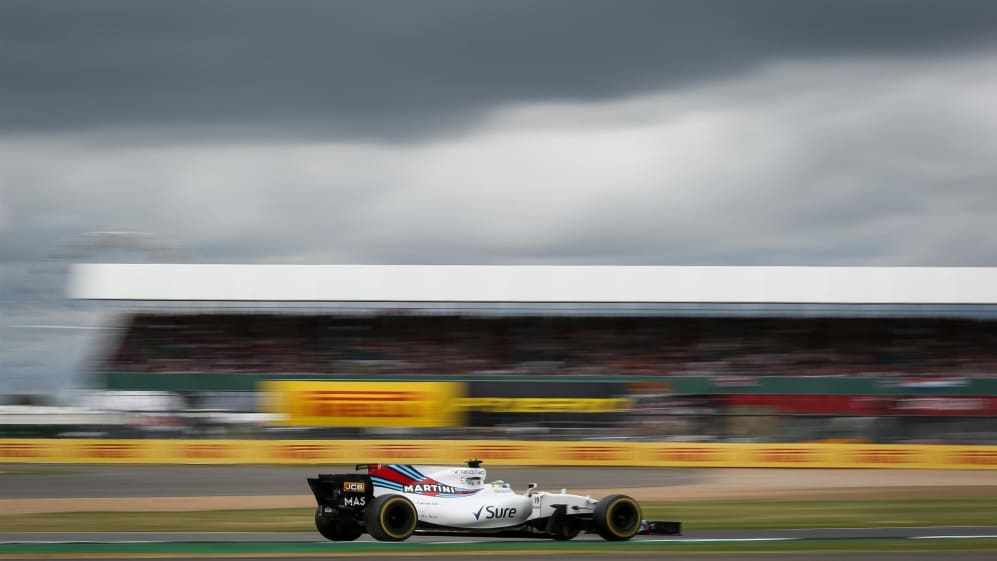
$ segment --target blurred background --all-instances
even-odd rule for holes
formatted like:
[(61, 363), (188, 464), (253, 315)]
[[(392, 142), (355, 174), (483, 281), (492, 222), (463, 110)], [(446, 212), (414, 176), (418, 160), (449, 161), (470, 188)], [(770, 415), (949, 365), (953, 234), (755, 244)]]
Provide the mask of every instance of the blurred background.
[[(85, 387), (63, 395), (8, 393), (0, 410), (0, 436), (76, 438), (366, 438), (501, 439), (740, 443), (809, 442), (997, 445), (997, 306), (984, 304), (684, 304), (393, 302), (240, 302), (182, 301), (78, 302), (99, 311), (103, 322), (91, 337), (81, 363)], [(442, 392), (440, 398), (398, 397), (393, 390)], [(400, 398), (416, 408), (411, 415), (391, 409)]]
[[(695, 0), (332, 2), (297, 1), (177, 2), (16, 0), (0, 2), (0, 330), (0, 437), (296, 437), (577, 438), (696, 442), (835, 442), (992, 444), (997, 427), (997, 312), (993, 301), (970, 305), (747, 304), (485, 305), (321, 302), (105, 301), (66, 298), (67, 271), (73, 263), (297, 264), (908, 267), (997, 267), (997, 80), (997, 4), (988, 1), (824, 2)], [(269, 383), (299, 379), (390, 383), (454, 383), (450, 426), (362, 426), (361, 422), (306, 423), (264, 398)]]

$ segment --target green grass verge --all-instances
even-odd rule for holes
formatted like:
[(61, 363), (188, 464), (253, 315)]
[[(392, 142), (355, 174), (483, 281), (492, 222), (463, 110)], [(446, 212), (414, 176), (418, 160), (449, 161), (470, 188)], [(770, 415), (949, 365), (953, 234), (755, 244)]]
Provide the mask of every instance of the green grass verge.
[(680, 520), (686, 529), (757, 529), (909, 526), (967, 526), (996, 524), (994, 514), (997, 510), (997, 498), (964, 498), (958, 499), (825, 500), (791, 501), (704, 501), (682, 502), (642, 502), (646, 519)]
[(10, 468), (3, 469), (0, 469), (0, 476), (36, 475), (76, 475), (84, 472), (76, 470), (50, 469), (32, 469)]
[[(686, 530), (853, 527), (993, 525), (997, 504), (997, 498), (972, 498), (968, 499), (906, 499), (862, 501), (856, 500), (761, 501), (706, 501), (642, 502), (646, 519), (681, 520)], [(313, 531), (313, 509), (270, 509), (266, 510), (168, 512), (91, 512), (20, 515), (0, 515), (0, 531)]]

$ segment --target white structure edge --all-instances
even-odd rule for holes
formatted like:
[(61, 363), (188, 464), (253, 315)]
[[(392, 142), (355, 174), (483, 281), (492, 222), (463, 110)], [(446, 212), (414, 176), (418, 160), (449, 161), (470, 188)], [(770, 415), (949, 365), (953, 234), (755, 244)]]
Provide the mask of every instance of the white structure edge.
[(997, 304), (997, 268), (745, 267), (586, 266), (460, 266), (155, 264), (80, 264), (72, 266), (67, 296), (75, 299), (161, 301), (361, 302), (676, 303), (795, 303), (890, 304)]

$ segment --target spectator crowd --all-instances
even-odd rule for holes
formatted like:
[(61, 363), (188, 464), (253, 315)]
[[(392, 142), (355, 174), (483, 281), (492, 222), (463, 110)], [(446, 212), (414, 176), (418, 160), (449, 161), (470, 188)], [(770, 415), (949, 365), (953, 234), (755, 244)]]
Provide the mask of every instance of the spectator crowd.
[(474, 374), (717, 376), (931, 376), (992, 377), (997, 375), (997, 320), (902, 318), (597, 317), (529, 316), (504, 317), (453, 315), (382, 314), (357, 316), (250, 313), (200, 314), (141, 313), (124, 316), (119, 335), (97, 359), (98, 371), (190, 373)]

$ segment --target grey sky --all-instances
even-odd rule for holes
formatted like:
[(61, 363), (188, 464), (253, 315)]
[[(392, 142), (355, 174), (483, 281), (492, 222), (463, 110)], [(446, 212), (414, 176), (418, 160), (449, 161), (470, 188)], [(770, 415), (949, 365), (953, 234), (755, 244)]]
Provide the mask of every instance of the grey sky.
[(946, 56), (994, 45), (997, 8), (992, 2), (843, 1), (569, 1), (325, 2), (175, 1), (61, 2), (26, 0), (0, 4), (0, 72), (5, 77), (0, 100), (0, 121), (7, 132), (59, 132), (193, 126), (205, 135), (244, 139), (261, 137), (407, 140), (468, 126), (493, 106), (544, 101), (601, 101), (721, 79), (780, 61), (817, 61), (839, 58)]
[[(997, 266), (997, 3), (986, 1), (709, 1), (191, 2), (5, 1), (0, 4), (0, 310), (9, 335), (0, 346), (0, 394), (4, 377), (24, 377), (23, 356), (52, 343), (51, 330), (10, 326), (85, 321), (60, 302), (58, 274), (39, 273), (38, 265), (81, 232), (118, 229), (151, 232), (202, 262), (345, 263), (757, 264)], [(66, 380), (66, 367), (38, 364), (39, 380)]]

